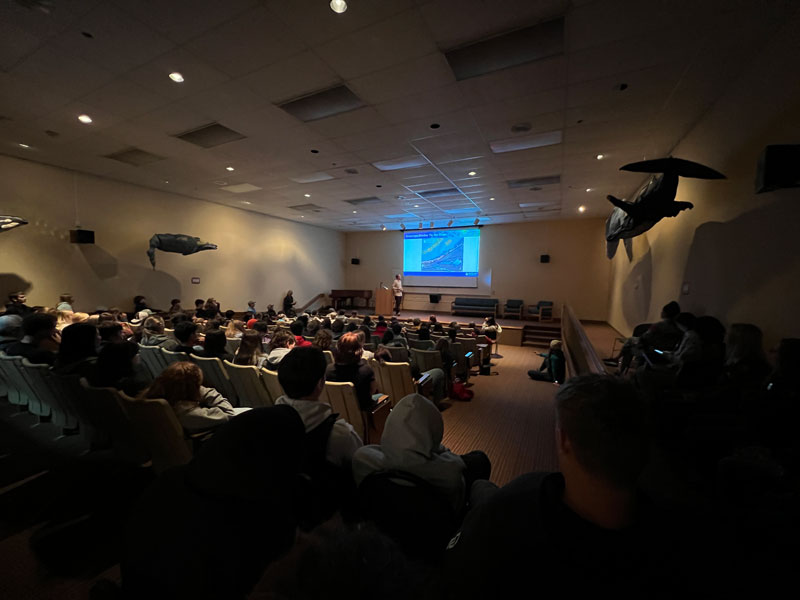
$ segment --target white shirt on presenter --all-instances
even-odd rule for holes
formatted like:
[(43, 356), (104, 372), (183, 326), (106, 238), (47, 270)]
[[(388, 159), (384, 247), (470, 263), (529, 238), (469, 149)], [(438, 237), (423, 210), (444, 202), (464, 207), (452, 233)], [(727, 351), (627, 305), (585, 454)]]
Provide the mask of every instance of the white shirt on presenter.
[(403, 294), (403, 288), (401, 279), (399, 274), (397, 274), (392, 284), (392, 288), (395, 301), (394, 311), (396, 315), (400, 315), (400, 305), (402, 300)]

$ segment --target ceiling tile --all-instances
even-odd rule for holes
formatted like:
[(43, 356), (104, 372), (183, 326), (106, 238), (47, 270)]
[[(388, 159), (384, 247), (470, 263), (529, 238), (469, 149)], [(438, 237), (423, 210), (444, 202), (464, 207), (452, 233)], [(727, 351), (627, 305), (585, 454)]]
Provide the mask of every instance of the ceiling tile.
[(339, 76), (324, 62), (312, 52), (304, 52), (263, 68), (244, 77), (243, 81), (252, 89), (266, 99), (276, 104), (334, 86), (341, 83)]

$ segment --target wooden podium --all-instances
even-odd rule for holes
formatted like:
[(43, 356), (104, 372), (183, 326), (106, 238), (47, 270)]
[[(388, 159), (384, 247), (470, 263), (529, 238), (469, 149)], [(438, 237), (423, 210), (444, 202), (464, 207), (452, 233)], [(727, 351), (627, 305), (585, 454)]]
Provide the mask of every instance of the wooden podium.
[(379, 315), (388, 315), (392, 313), (394, 304), (392, 290), (379, 287), (375, 292), (375, 313)]

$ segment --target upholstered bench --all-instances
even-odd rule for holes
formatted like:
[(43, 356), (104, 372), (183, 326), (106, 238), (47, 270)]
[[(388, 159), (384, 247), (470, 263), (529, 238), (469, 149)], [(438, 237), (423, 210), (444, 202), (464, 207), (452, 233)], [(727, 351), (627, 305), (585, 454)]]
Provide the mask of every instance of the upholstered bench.
[(451, 314), (464, 314), (486, 316), (497, 316), (499, 300), (494, 298), (462, 297), (457, 297), (451, 304)]

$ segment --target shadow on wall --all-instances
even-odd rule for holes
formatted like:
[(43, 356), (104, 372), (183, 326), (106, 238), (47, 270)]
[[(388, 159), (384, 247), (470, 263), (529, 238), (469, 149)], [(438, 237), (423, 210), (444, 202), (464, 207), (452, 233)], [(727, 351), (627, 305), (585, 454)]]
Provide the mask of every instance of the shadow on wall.
[(27, 281), (18, 275), (11, 273), (0, 273), (0, 307), (4, 306), (8, 299), (9, 294), (20, 292), (28, 293), (32, 286), (31, 282)]
[(100, 280), (110, 279), (118, 275), (118, 262), (116, 258), (98, 246), (93, 245), (81, 245), (80, 249), (87, 263)]
[(633, 268), (623, 284), (622, 295), (622, 307), (624, 316), (627, 322), (635, 325), (647, 321), (650, 307), (652, 292), (652, 253), (650, 247)]
[[(698, 314), (711, 314), (723, 319), (744, 295), (758, 295), (767, 283), (778, 279), (796, 266), (800, 256), (798, 229), (800, 221), (800, 205), (797, 198), (787, 196), (767, 206), (745, 213), (726, 223), (712, 222), (706, 223), (697, 228), (686, 265), (684, 281), (690, 283), (692, 311)], [(794, 289), (787, 289), (785, 299), (776, 299), (776, 306), (786, 306), (793, 295), (796, 307), (800, 287), (794, 285)]]

